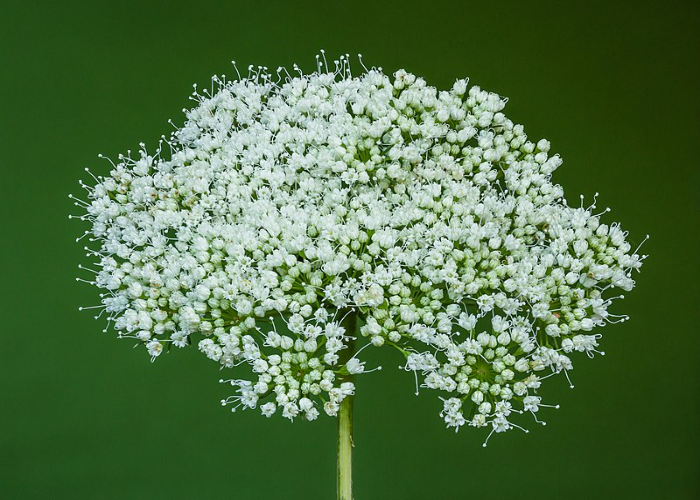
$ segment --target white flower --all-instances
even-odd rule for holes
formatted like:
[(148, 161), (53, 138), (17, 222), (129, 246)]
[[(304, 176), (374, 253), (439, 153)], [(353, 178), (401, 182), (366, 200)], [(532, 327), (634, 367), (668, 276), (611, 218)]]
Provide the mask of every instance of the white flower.
[(161, 354), (163, 349), (163, 345), (160, 342), (153, 340), (146, 343), (146, 347), (149, 354), (152, 358), (156, 358), (157, 357)]
[(270, 417), (274, 414), (277, 408), (274, 402), (268, 402), (260, 406), (261, 412), (264, 416), (265, 416), (269, 418)]
[[(609, 313), (614, 288), (629, 290), (644, 257), (636, 254), (618, 223), (602, 224), (592, 207), (570, 207), (551, 175), (562, 163), (546, 139), (534, 140), (503, 113), (506, 99), (459, 79), (450, 90), (440, 91), (401, 69), (393, 78), (376, 69), (352, 77), (347, 59), (340, 60), (335, 73), (320, 72), (279, 79), (258, 70), (239, 80), (214, 80), (214, 93), (194, 94), (196, 104), (184, 122), (156, 153), (120, 156), (110, 172), (88, 188), (87, 214), (98, 272), (94, 283), (105, 291), (101, 302), (119, 335), (143, 342), (152, 359), (160, 355), (166, 341), (180, 347), (196, 342), (201, 353), (227, 368), (248, 364), (248, 375), (231, 382), (239, 394), (223, 401), (273, 415), (279, 407), (284, 418), (316, 419), (320, 410), (335, 416), (342, 400), (356, 391), (348, 376), (366, 373), (359, 348), (370, 344), (397, 350), (420, 386), (447, 393), (441, 415), (449, 427), (474, 426), (501, 432), (518, 426), (509, 420), (526, 411), (534, 414), (543, 406), (536, 390), (549, 374), (570, 371), (575, 353), (595, 354), (601, 336), (580, 334), (627, 318)], [(345, 330), (356, 319), (360, 331)]]
[(358, 374), (364, 372), (364, 362), (360, 362), (357, 358), (353, 357), (347, 362), (346, 366), (349, 373), (354, 374)]

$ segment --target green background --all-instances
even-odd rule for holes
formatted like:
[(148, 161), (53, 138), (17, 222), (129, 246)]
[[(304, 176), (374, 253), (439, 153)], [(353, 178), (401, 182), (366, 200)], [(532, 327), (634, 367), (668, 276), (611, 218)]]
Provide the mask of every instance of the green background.
[(599, 190), (599, 207), (614, 207), (606, 221), (621, 221), (635, 243), (652, 234), (643, 251), (649, 255), (635, 289), (616, 309), (631, 316), (631, 321), (604, 329), (604, 358), (575, 360), (573, 392), (562, 377), (550, 380), (542, 393), (563, 408), (544, 413), (548, 426), (497, 436), (482, 450), (483, 432), (467, 428), (455, 436), (439, 419), (440, 403), (430, 392), (414, 397), (412, 375), (394, 369), (395, 358), (380, 359), (386, 370), (360, 377), (356, 410), (356, 496), (359, 500), (384, 499), (538, 498), (699, 498), (698, 251), (699, 18), (692, 2), (381, 2), (236, 2), (35, 2), (3, 1), (0, 7), (0, 206), (0, 314), (0, 499), (178, 499), (193, 498), (326, 499), (334, 496), (335, 420), (324, 418), (312, 424), (263, 418), (252, 412), (231, 414), (217, 403), (231, 391), (218, 383), (218, 367), (193, 349), (172, 352), (151, 365), (145, 352), (102, 332), (103, 324), (76, 308), (97, 303), (97, 290), (73, 281), (85, 256), (73, 239), (84, 229), (66, 216), (75, 212), (67, 195), (78, 192), (84, 166), (105, 174), (109, 165), (97, 153), (114, 157), (144, 141), (153, 148), (161, 134), (170, 133), (169, 117), (179, 124), (193, 81), (206, 86), (212, 74), (233, 74), (229, 61), (274, 67), (296, 63), (310, 70), (320, 47), (330, 55), (362, 53), (366, 62), (392, 72), (402, 66), (444, 89), (460, 76), (509, 98), (507, 116), (524, 124), (531, 137), (547, 137), (566, 162), (555, 174), (572, 203)]

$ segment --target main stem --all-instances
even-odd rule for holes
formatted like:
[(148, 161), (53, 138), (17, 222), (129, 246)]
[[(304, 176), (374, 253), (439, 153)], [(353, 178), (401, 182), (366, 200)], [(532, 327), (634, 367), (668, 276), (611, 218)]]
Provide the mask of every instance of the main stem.
[[(352, 500), (352, 461), (353, 435), (353, 410), (354, 396), (349, 395), (342, 401), (338, 415), (338, 436), (337, 459), (337, 500)], [(346, 317), (343, 324), (349, 337), (356, 337), (357, 321), (355, 313), (351, 312)], [(348, 348), (341, 351), (343, 356), (343, 364), (347, 362), (355, 353), (355, 340), (352, 338), (348, 340)], [(344, 377), (344, 381), (352, 381), (353, 375), (349, 374)]]
[(337, 467), (337, 496), (338, 500), (352, 500), (352, 454), (353, 440), (352, 436), (353, 416), (353, 396), (348, 396), (342, 401), (338, 416), (338, 444)]

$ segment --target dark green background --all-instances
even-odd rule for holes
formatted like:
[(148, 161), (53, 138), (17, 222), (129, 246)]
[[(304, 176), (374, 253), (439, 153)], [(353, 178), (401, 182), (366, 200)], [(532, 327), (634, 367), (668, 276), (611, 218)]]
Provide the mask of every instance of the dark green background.
[[(566, 162), (555, 175), (572, 202), (600, 190), (599, 206), (615, 208), (607, 221), (620, 220), (635, 243), (652, 234), (643, 251), (650, 254), (632, 294), (616, 308), (633, 319), (603, 330), (605, 358), (575, 360), (573, 392), (562, 378), (550, 380), (543, 393), (563, 408), (546, 412), (547, 427), (530, 426), (533, 432), (496, 436), (486, 450), (480, 447), (486, 433), (467, 428), (455, 436), (437, 417), (441, 404), (430, 391), (414, 398), (412, 375), (391, 369), (361, 377), (356, 405), (356, 495), (357, 499), (566, 498), (699, 498), (698, 272), (698, 16), (692, 2), (411, 2), (126, 2), (4, 2), (0, 5), (0, 207), (0, 281), (0, 498), (134, 499), (186, 498), (325, 499), (334, 497), (335, 420), (324, 418), (314, 424), (265, 419), (252, 412), (230, 414), (217, 403), (231, 391), (218, 384), (218, 367), (192, 348), (172, 353), (150, 365), (145, 352), (100, 331), (104, 325), (76, 308), (97, 303), (97, 290), (73, 281), (85, 256), (73, 240), (83, 229), (66, 215), (74, 212), (68, 199), (87, 165), (101, 174), (109, 170), (97, 153), (114, 156), (144, 141), (153, 148), (171, 118), (180, 123), (193, 81), (207, 86), (211, 74), (234, 73), (229, 61), (275, 67), (296, 62), (310, 70), (320, 47), (332, 55), (362, 53), (368, 63), (392, 72), (402, 66), (444, 89), (460, 76), (511, 98), (506, 112), (534, 137), (547, 137)], [(381, 359), (386, 369), (395, 367), (398, 359)]]

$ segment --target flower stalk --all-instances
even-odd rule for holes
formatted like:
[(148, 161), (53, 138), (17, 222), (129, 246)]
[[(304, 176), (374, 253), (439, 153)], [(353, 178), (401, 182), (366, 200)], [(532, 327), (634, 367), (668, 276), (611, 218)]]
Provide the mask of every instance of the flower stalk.
[(338, 439), (337, 462), (337, 496), (338, 500), (352, 500), (352, 459), (353, 437), (353, 402), (354, 396), (347, 396), (342, 402), (338, 416)]
[[(338, 414), (337, 472), (337, 500), (352, 500), (352, 450), (354, 446), (353, 439), (353, 413), (354, 395), (345, 396), (342, 402)], [(344, 351), (345, 363), (355, 354), (355, 339), (357, 332), (357, 318), (355, 313), (349, 313), (342, 322), (348, 337), (347, 347)], [(353, 378), (352, 373), (344, 376), (344, 381), (351, 382)]]

